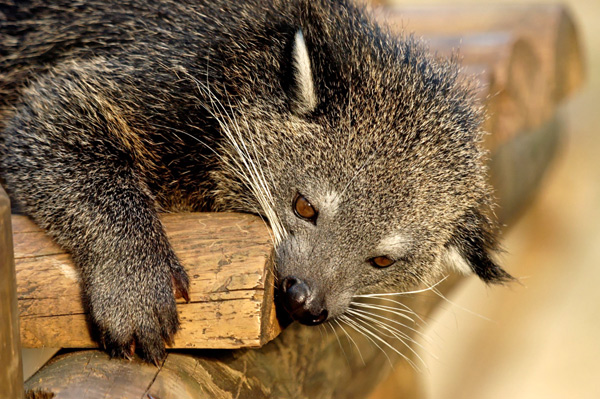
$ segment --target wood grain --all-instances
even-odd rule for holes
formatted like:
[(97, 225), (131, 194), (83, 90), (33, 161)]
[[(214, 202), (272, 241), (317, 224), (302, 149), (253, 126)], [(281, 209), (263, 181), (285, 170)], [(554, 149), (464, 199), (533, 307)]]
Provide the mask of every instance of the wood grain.
[[(259, 218), (249, 215), (224, 213), (204, 214), (166, 214), (161, 217), (172, 246), (191, 277), (190, 303), (178, 302), (181, 329), (174, 341), (174, 348), (225, 348), (258, 347), (276, 336), (280, 331), (273, 305), (273, 277), (270, 264), (271, 245), (268, 230)], [(18, 290), (18, 299), (21, 322), (21, 339), (24, 347), (95, 347), (96, 343), (92, 340), (82, 303), (79, 274), (70, 257), (30, 220), (23, 216), (12, 215)]]

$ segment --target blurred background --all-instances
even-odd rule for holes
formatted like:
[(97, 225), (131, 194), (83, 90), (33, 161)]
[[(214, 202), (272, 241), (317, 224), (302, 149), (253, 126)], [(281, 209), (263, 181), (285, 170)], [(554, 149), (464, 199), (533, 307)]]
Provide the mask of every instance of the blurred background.
[[(541, 188), (520, 218), (509, 226), (503, 238), (503, 245), (506, 251), (502, 258), (504, 267), (522, 282), (508, 287), (487, 287), (472, 276), (455, 290), (449, 298), (455, 305), (446, 302), (432, 317), (427, 333), (432, 343), (427, 345), (430, 353), (426, 359), (430, 369), (423, 372), (427, 397), (432, 399), (553, 398), (600, 398), (600, 131), (600, 0), (565, 0), (577, 27), (585, 61), (585, 82), (582, 88), (562, 106), (560, 111), (566, 118), (567, 128), (555, 158), (543, 179)], [(384, 4), (416, 4), (416, 0), (386, 0)], [(438, 0), (425, 4), (457, 4)], [(467, 4), (482, 4), (482, 1), (463, 1)], [(410, 21), (406, 21), (405, 29), (410, 32)], [(516, 3), (509, 0), (495, 3)]]

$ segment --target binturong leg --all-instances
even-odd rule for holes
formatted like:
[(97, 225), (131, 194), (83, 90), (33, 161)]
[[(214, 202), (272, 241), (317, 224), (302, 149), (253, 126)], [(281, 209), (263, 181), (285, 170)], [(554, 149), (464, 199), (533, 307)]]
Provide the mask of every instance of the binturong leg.
[(113, 96), (114, 85), (92, 65), (83, 66), (72, 63), (57, 69), (29, 86), (22, 93), (21, 101), (0, 135), (0, 170), (12, 195), (30, 216), (71, 253), (81, 272), (85, 300), (101, 342), (113, 356), (129, 357), (135, 347), (144, 359), (157, 363), (165, 354), (165, 344), (170, 342), (179, 326), (174, 293), (187, 299), (188, 277), (171, 248), (155, 210), (155, 199), (147, 185), (153, 163), (144, 152), (147, 139), (130, 128), (127, 116)]

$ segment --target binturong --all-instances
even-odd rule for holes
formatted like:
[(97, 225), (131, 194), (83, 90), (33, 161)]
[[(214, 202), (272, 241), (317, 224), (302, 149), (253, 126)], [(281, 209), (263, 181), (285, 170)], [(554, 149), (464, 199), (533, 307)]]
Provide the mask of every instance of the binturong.
[(281, 303), (294, 320), (311, 325), (342, 317), (355, 294), (404, 290), (435, 282), (449, 265), (461, 271), (471, 271), (490, 284), (512, 279), (492, 258), (497, 248), (495, 223), (491, 217), (492, 195), (486, 179), (485, 153), (481, 147), (483, 114), (473, 95), (475, 83), (464, 77), (455, 61), (436, 58), (414, 37), (398, 38), (376, 24), (365, 10), (344, 0), (151, 0), (28, 1), (0, 4), (0, 116), (0, 175), (15, 202), (69, 252), (80, 268), (86, 304), (100, 341), (113, 356), (130, 356), (133, 346), (148, 362), (160, 360), (179, 325), (174, 296), (188, 297), (188, 277), (170, 246), (156, 213), (163, 211), (240, 211), (261, 215), (272, 229), (277, 289)]

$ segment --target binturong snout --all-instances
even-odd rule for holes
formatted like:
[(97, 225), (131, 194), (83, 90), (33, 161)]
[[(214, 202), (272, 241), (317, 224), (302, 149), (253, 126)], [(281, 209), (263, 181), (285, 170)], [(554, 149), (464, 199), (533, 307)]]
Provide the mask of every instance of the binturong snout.
[(328, 312), (324, 305), (323, 301), (316, 297), (315, 293), (307, 283), (300, 279), (293, 277), (287, 277), (283, 279), (279, 288), (281, 295), (281, 301), (284, 308), (294, 320), (306, 325), (317, 325), (325, 321), (328, 316)]

